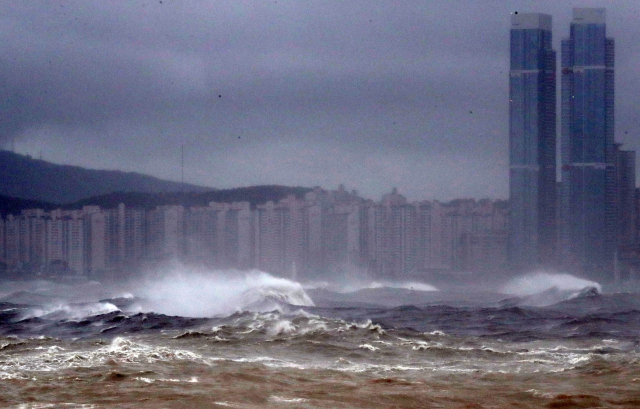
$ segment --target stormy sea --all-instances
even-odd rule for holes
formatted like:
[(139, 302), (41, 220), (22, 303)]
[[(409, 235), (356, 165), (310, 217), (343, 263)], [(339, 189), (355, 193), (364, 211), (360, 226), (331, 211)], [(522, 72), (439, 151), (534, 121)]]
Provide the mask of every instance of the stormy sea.
[(439, 288), (426, 283), (396, 282), (363, 282), (340, 285), (326, 283), (304, 284), (258, 272), (177, 272), (120, 285), (107, 285), (91, 281), (67, 283), (49, 281), (5, 282), (0, 288), (0, 408), (522, 408), (640, 408), (640, 295), (630, 292), (604, 293), (599, 284), (564, 274), (537, 273), (507, 282), (493, 290), (461, 287)]

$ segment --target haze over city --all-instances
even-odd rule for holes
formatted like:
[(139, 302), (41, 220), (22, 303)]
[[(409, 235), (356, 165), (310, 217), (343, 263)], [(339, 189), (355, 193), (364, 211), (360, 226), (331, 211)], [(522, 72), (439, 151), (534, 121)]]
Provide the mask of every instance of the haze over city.
[(636, 186), (640, 95), (640, 2), (634, 1), (398, 1), (323, 1), (33, 0), (1, 0), (0, 7), (0, 407), (132, 407), (339, 408), (638, 407), (640, 316), (640, 189)]
[[(486, 1), (409, 2), (297, 2), (289, 1), (196, 3), (142, 0), (123, 2), (50, 1), (4, 2), (0, 5), (0, 146), (58, 163), (140, 172), (172, 180), (180, 180), (180, 147), (185, 145), (185, 181), (217, 188), (266, 184), (336, 187), (341, 183), (367, 197), (376, 198), (396, 187), (411, 200), (475, 197), (508, 198), (508, 90), (510, 13), (517, 11), (553, 14), (554, 48), (567, 36), (573, 4), (554, 1), (506, 1), (489, 5)], [(608, 7), (607, 34), (616, 39), (616, 139), (625, 143), (625, 148), (638, 150), (640, 83), (636, 75), (640, 67), (639, 3), (635, 1), (583, 1), (579, 7)]]

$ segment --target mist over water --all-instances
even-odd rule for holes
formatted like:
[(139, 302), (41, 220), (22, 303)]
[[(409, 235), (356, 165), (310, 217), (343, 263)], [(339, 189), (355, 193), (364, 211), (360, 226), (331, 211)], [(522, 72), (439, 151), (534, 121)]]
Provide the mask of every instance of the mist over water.
[(601, 285), (596, 282), (584, 279), (565, 273), (553, 273), (538, 271), (511, 279), (508, 283), (501, 288), (500, 292), (511, 295), (522, 296), (527, 296), (553, 289), (565, 292), (579, 292), (588, 287), (594, 287), (601, 293)]
[(333, 277), (328, 281), (303, 283), (303, 287), (309, 289), (314, 289), (321, 288), (342, 294), (360, 291), (360, 290), (385, 288), (394, 289), (401, 289), (425, 292), (439, 291), (439, 289), (432, 285), (424, 282), (401, 280), (379, 280), (373, 279), (366, 274), (358, 272), (347, 272), (344, 276), (338, 277)]
[(406, 281), (377, 281), (367, 277), (339, 276), (331, 282), (303, 284), (260, 271), (208, 270), (175, 265), (126, 283), (67, 283), (40, 281), (6, 283), (0, 287), (0, 353), (1, 407), (20, 407), (26, 401), (38, 403), (30, 407), (231, 407), (254, 408), (289, 406), (323, 408), (348, 407), (377, 408), (400, 407), (481, 407), (477, 403), (495, 402), (495, 407), (637, 407), (637, 395), (640, 325), (640, 296), (632, 294), (599, 294), (598, 284), (566, 274), (539, 272), (516, 278), (481, 294), (471, 281), (465, 290), (443, 286), (441, 291), (426, 283)]
[[(0, 290), (0, 301), (33, 306), (23, 318), (47, 316), (72, 319), (113, 312), (117, 309), (112, 302), (119, 298), (119, 305), (126, 304), (127, 312), (152, 312), (166, 315), (198, 318), (226, 315), (244, 311), (262, 312), (275, 310), (280, 311), (287, 305), (314, 307), (314, 298), (329, 294), (337, 294), (331, 301), (351, 301), (375, 305), (394, 306), (429, 303), (450, 304), (453, 299), (451, 294), (470, 302), (477, 300), (482, 303), (501, 300), (500, 295), (518, 297), (518, 305), (545, 306), (575, 297), (583, 290), (591, 288), (600, 293), (602, 288), (599, 283), (566, 274), (540, 271), (517, 277), (484, 293), (474, 290), (472, 282), (468, 288), (462, 287), (455, 290), (440, 290), (427, 282), (379, 280), (357, 274), (346, 274), (331, 281), (300, 283), (289, 279), (277, 277), (263, 271), (213, 270), (200, 269), (177, 264), (158, 271), (152, 271), (142, 278), (125, 283), (105, 284), (90, 282), (67, 284), (40, 280), (5, 283)], [(489, 298), (481, 294), (495, 294)]]
[(147, 279), (134, 293), (144, 299), (145, 309), (158, 313), (188, 317), (210, 317), (216, 315), (226, 315), (241, 311), (270, 311), (279, 309), (283, 304), (306, 306), (314, 306), (313, 302), (299, 283), (287, 279), (275, 277), (267, 273), (255, 270), (246, 272), (234, 270), (219, 270), (213, 271), (195, 270), (184, 267), (178, 267), (153, 279)]
[(399, 282), (387, 281), (373, 281), (367, 288), (388, 288), (405, 289), (410, 290), (428, 292), (433, 291), (437, 291), (439, 289), (429, 284), (418, 282), (413, 282), (403, 281)]

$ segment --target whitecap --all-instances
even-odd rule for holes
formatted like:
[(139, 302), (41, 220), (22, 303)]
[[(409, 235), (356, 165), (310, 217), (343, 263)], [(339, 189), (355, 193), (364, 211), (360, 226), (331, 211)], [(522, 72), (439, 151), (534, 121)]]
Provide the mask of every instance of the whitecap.
[(299, 398), (287, 398), (279, 396), (272, 396), (268, 399), (277, 403), (301, 403), (309, 401), (307, 400), (309, 399)]
[(565, 299), (570, 298), (578, 294), (586, 288), (592, 287), (601, 293), (601, 286), (599, 283), (581, 278), (565, 273), (552, 273), (539, 271), (514, 278), (501, 288), (501, 292), (507, 294), (519, 296), (528, 296), (544, 292), (553, 289), (563, 293), (567, 293)]

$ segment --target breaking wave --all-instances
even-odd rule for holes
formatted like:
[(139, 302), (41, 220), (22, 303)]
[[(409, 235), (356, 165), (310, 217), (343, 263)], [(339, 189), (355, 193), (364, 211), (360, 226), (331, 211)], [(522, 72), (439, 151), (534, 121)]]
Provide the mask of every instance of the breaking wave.
[(522, 296), (536, 294), (548, 290), (554, 287), (561, 291), (573, 291), (578, 293), (586, 287), (594, 287), (601, 291), (601, 286), (599, 283), (577, 277), (566, 273), (556, 274), (545, 272), (537, 272), (518, 277), (511, 280), (502, 288), (502, 292), (506, 294)]
[(175, 272), (147, 283), (139, 290), (139, 294), (146, 300), (147, 307), (157, 313), (194, 317), (206, 317), (229, 314), (239, 311), (267, 311), (278, 310), (287, 305), (314, 306), (313, 302), (299, 283), (286, 279), (275, 277), (260, 271), (243, 272), (232, 270), (230, 271), (202, 272)]
[(384, 281), (380, 282), (374, 281), (366, 288), (388, 288), (403, 289), (428, 292), (429, 291), (438, 291), (438, 288), (431, 285), (425, 283), (415, 282), (394, 282)]
[(305, 284), (305, 288), (310, 289), (324, 289), (343, 294), (355, 292), (362, 290), (387, 288), (392, 289), (401, 289), (425, 292), (439, 291), (439, 289), (429, 284), (415, 281), (389, 281), (383, 280), (381, 281), (358, 279), (347, 282), (340, 282), (336, 283), (324, 282), (314, 282)]
[(601, 293), (601, 286), (599, 283), (576, 277), (566, 273), (560, 274), (555, 274), (544, 272), (536, 272), (512, 279), (502, 288), (501, 292), (506, 294), (515, 296), (515, 298), (507, 300), (516, 305), (545, 306), (552, 305), (567, 300), (588, 295), (596, 295)]
[(96, 302), (92, 303), (62, 304), (46, 306), (31, 307), (26, 314), (21, 317), (23, 319), (41, 317), (49, 319), (68, 320), (80, 319), (93, 316), (106, 314), (119, 311), (118, 307), (111, 303), (107, 302)]

